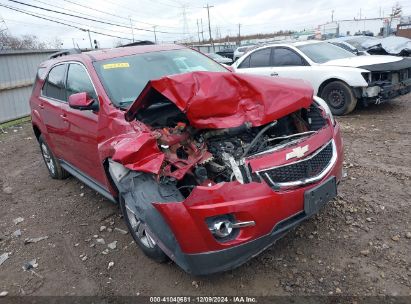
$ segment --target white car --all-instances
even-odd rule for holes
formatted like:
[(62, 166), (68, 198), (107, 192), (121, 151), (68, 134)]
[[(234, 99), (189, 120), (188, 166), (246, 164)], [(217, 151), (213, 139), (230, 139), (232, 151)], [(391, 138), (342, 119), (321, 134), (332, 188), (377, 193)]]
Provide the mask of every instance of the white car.
[(233, 61), (232, 59), (225, 57), (222, 56), (215, 53), (207, 53), (206, 55), (215, 61), (222, 64), (231, 65)]
[(241, 46), (237, 48), (234, 52), (233, 56), (233, 60), (235, 61), (237, 60), (246, 53), (248, 49), (252, 48), (255, 45), (248, 45), (244, 46)]
[(312, 41), (267, 45), (254, 50), (242, 57), (232, 65), (235, 71), (241, 73), (249, 73), (261, 75), (302, 79), (308, 81), (313, 87), (315, 94), (323, 98), (328, 104), (333, 114), (338, 115), (344, 115), (354, 110), (358, 100), (364, 104), (375, 103), (377, 104), (396, 96), (408, 93), (411, 88), (411, 59), (392, 56), (357, 56), (339, 47), (326, 42)]

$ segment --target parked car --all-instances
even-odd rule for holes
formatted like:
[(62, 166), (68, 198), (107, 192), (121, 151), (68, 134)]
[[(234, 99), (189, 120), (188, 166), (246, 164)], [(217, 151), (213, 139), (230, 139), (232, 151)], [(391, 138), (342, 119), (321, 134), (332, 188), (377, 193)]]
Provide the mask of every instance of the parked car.
[(351, 112), (359, 101), (366, 105), (372, 103), (378, 104), (386, 101), (396, 96), (408, 93), (411, 87), (411, 73), (407, 72), (411, 69), (411, 59), (392, 56), (357, 56), (341, 48), (326, 42), (314, 41), (295, 42), (297, 43), (265, 45), (252, 51), (246, 56), (242, 57), (231, 66), (239, 73), (247, 73), (270, 76), (302, 79), (307, 81), (314, 87), (314, 93), (323, 98), (328, 104), (333, 114), (338, 115), (344, 115)]
[(358, 55), (390, 55), (406, 57), (410, 56), (411, 52), (411, 39), (403, 37), (390, 36), (388, 37), (382, 38), (363, 36), (345, 36), (347, 37), (342, 37), (328, 40), (328, 42), (332, 43)]
[(207, 53), (206, 55), (217, 62), (222, 64), (231, 65), (233, 61), (232, 59), (225, 57), (222, 56), (215, 53)]
[(359, 44), (357, 44), (347, 39), (341, 39), (347, 37), (342, 37), (340, 38), (336, 38), (328, 40), (326, 41), (332, 44), (342, 48), (358, 56), (362, 56), (367, 55), (365, 56), (371, 55)]
[(343, 149), (339, 125), (334, 119), (326, 103), (314, 95), (312, 88), (302, 81), (281, 79), (233, 73), (199, 52), (177, 45), (144, 45), (54, 57), (40, 65), (30, 101), (33, 129), (50, 176), (55, 179), (64, 179), (71, 174), (111, 201), (119, 204), (127, 226), (136, 243), (148, 257), (160, 262), (171, 259), (185, 271), (198, 275), (224, 271), (238, 266), (259, 253), (272, 244), (290, 229), (318, 212), (322, 206), (335, 196), (342, 173)]
[(241, 46), (236, 49), (233, 54), (233, 61), (235, 61), (237, 60), (243, 55), (251, 48), (255, 46), (253, 45), (247, 45), (245, 46)]
[(216, 54), (217, 54), (224, 57), (228, 58), (233, 59), (234, 49), (230, 48), (226, 48), (222, 49), (216, 52)]

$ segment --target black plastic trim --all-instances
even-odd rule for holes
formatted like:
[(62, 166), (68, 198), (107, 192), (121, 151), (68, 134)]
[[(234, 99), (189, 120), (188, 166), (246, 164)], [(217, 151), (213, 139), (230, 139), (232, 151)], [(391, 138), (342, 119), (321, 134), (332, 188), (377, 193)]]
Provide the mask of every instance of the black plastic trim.
[(63, 160), (59, 160), (62, 168), (63, 168), (72, 175), (84, 183), (89, 187), (102, 195), (112, 202), (117, 204), (117, 199), (112, 195), (101, 185), (93, 179), (82, 172), (73, 166)]

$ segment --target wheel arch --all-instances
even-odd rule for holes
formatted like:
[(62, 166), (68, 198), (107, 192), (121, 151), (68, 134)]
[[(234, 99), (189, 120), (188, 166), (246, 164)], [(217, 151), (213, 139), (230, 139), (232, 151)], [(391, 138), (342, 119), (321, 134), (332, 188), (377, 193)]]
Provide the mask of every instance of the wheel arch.
[(36, 124), (32, 124), (33, 131), (37, 140), (38, 142), (39, 140), (39, 139), (42, 133), (40, 129)]
[(321, 83), (318, 89), (317, 94), (319, 96), (321, 96), (322, 91), (325, 87), (327, 85), (332, 82), (337, 81), (343, 82), (345, 84), (349, 87), (352, 88), (347, 82), (340, 78), (333, 77), (333, 78), (326, 79), (326, 80)]

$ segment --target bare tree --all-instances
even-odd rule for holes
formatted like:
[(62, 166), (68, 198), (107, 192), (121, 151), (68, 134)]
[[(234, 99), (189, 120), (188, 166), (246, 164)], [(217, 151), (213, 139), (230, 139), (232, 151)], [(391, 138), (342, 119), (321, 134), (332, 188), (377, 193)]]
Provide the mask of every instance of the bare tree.
[(402, 13), (402, 6), (397, 2), (392, 8), (392, 13), (390, 14), (391, 18), (400, 17)]
[(0, 49), (11, 49), (15, 50), (36, 49), (45, 49), (49, 46), (44, 42), (40, 42), (37, 36), (33, 35), (24, 35), (20, 38), (12, 35), (4, 31), (0, 33)]

